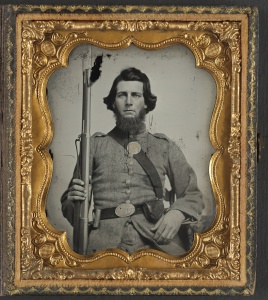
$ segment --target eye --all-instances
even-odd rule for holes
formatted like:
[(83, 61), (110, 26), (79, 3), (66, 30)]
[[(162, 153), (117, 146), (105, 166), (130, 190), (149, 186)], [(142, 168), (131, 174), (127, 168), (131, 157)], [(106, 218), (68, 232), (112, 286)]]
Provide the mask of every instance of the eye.
[(141, 98), (143, 95), (140, 93), (135, 93), (137, 92), (133, 93), (132, 92), (132, 96), (135, 98)]
[(125, 99), (126, 97), (126, 93), (122, 92), (120, 92), (115, 96), (120, 99)]

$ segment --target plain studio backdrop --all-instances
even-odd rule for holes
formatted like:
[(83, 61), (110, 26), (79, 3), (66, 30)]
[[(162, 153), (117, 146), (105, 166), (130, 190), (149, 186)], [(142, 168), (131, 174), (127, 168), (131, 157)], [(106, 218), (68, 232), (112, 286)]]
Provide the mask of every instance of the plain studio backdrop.
[(68, 242), (72, 248), (72, 227), (62, 215), (60, 199), (67, 187), (72, 176), (76, 160), (75, 140), (81, 132), (83, 84), (82, 73), (84, 68), (92, 65), (97, 56), (103, 55), (102, 72), (100, 78), (93, 86), (91, 90), (92, 107), (91, 114), (91, 134), (98, 132), (108, 133), (115, 125), (115, 120), (112, 111), (107, 110), (102, 98), (108, 95), (114, 79), (122, 69), (129, 67), (138, 68), (150, 78), (152, 93), (157, 96), (157, 102), (155, 110), (146, 115), (146, 123), (148, 130), (153, 133), (159, 132), (165, 134), (180, 146), (188, 162), (196, 172), (199, 187), (202, 193), (205, 204), (204, 215), (215, 215), (215, 204), (209, 177), (209, 161), (215, 150), (211, 145), (209, 138), (209, 126), (216, 99), (216, 85), (212, 76), (205, 70), (197, 68), (193, 53), (186, 46), (178, 45), (159, 50), (145, 50), (137, 48), (133, 45), (123, 50), (106, 50), (86, 44), (75, 48), (70, 54), (68, 67), (55, 71), (50, 77), (47, 88), (49, 105), (53, 121), (54, 137), (49, 149), (53, 157), (53, 175), (47, 199), (47, 212), (48, 220), (54, 228), (67, 232)]

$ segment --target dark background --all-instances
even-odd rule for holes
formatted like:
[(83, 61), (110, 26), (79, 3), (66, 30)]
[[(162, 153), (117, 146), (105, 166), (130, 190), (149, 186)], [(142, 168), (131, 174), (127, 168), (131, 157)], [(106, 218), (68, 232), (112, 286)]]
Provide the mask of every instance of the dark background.
[[(260, 136), (262, 147), (261, 155), (257, 168), (257, 256), (256, 290), (254, 296), (245, 296), (248, 300), (257, 299), (259, 300), (268, 299), (268, 228), (267, 224), (268, 214), (268, 175), (266, 171), (268, 168), (268, 154), (266, 149), (268, 142), (268, 128), (267, 123), (268, 99), (267, 94), (268, 78), (267, 74), (268, 70), (268, 56), (267, 52), (268, 36), (268, 0), (211, 0), (147, 0), (94, 0), (88, 1), (84, 0), (59, 0), (49, 1), (43, 0), (39, 1), (7, 0), (1, 0), (0, 4), (44, 4), (51, 5), (55, 4), (70, 5), (80, 4), (89, 5), (177, 5), (185, 6), (196, 5), (212, 6), (216, 5), (237, 6), (256, 6), (259, 10), (259, 58), (258, 89), (258, 132)], [(19, 299), (23, 300), (28, 299), (32, 300), (43, 299), (57, 300), (96, 299), (128, 299), (135, 300), (139, 299), (144, 300), (162, 300), (166, 299), (170, 300), (177, 299), (195, 300), (200, 299), (241, 299), (243, 296), (147, 296), (59, 296), (27, 296), (2, 297), (1, 299)]]

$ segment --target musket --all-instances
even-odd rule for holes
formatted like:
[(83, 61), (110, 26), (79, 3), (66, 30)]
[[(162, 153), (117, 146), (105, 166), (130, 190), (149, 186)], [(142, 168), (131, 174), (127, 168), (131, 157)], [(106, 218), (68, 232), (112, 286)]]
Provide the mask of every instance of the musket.
[(73, 235), (73, 239), (74, 251), (80, 254), (86, 254), (87, 247), (88, 241), (88, 226), (89, 220), (88, 216), (89, 210), (89, 206), (91, 198), (91, 192), (89, 192), (89, 184), (90, 176), (89, 172), (90, 164), (90, 127), (91, 105), (91, 88), (92, 86), (100, 76), (101, 72), (100, 69), (102, 61), (102, 56), (98, 56), (96, 59), (92, 68), (83, 70), (83, 94), (82, 117), (82, 126), (81, 135), (79, 136), (80, 144), (80, 153), (79, 158), (77, 163), (77, 167), (80, 172), (80, 179), (84, 182), (84, 186), (86, 194), (85, 201), (74, 201), (74, 212)]

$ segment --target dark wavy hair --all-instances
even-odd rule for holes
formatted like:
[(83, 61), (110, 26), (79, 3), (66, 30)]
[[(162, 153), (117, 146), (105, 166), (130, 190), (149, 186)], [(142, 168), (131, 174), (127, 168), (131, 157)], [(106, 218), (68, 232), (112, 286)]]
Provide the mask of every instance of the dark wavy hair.
[(147, 113), (155, 108), (156, 104), (157, 98), (156, 96), (152, 94), (151, 89), (150, 82), (146, 74), (142, 73), (140, 70), (133, 67), (123, 69), (119, 75), (115, 78), (108, 96), (103, 98), (104, 103), (107, 105), (107, 109), (109, 109), (113, 111), (113, 103), (114, 103), (117, 91), (117, 86), (120, 81), (139, 81), (143, 83), (143, 94), (145, 102), (146, 106), (147, 104), (146, 113)]

